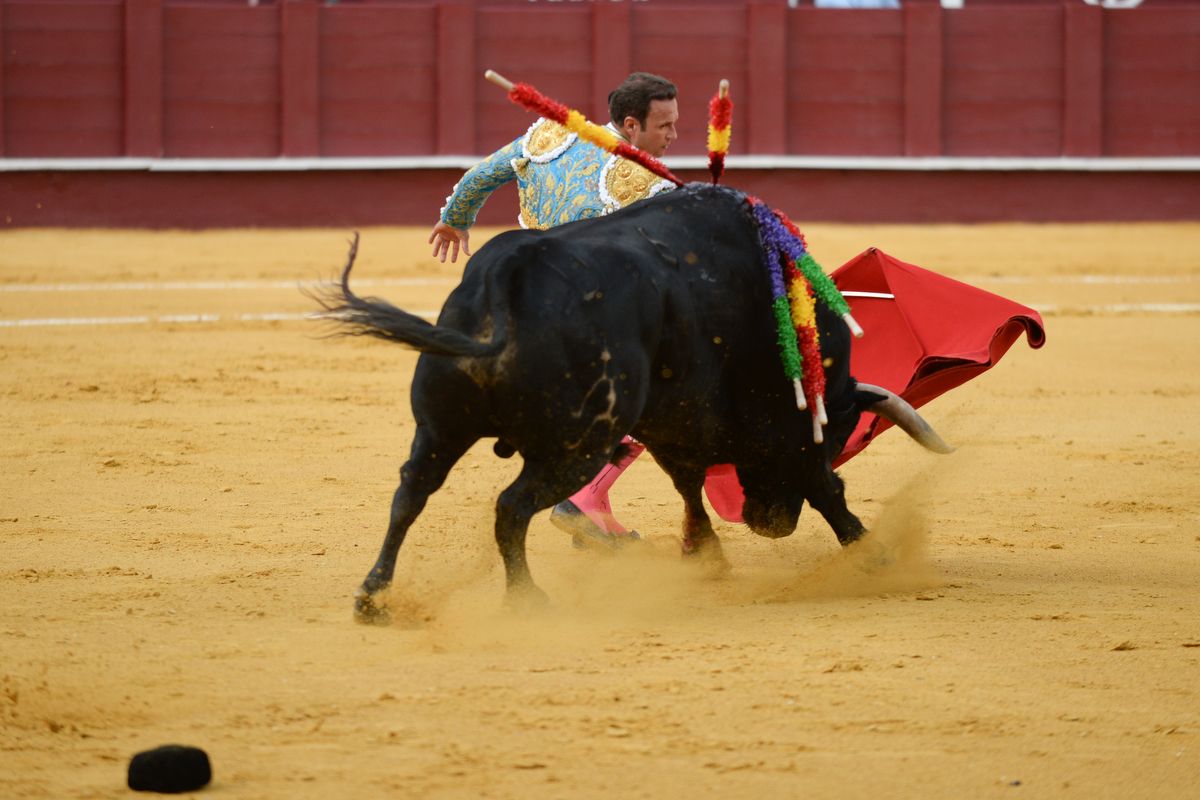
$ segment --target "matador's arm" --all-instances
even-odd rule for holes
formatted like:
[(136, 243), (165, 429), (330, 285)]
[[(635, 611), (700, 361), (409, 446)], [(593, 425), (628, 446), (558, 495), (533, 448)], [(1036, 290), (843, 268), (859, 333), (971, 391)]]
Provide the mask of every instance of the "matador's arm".
[(469, 170), (455, 186), (440, 214), (440, 222), (460, 230), (469, 229), (475, 222), (478, 213), (490, 195), (500, 187), (517, 178), (512, 162), (521, 155), (521, 139), (517, 140), (499, 150)]

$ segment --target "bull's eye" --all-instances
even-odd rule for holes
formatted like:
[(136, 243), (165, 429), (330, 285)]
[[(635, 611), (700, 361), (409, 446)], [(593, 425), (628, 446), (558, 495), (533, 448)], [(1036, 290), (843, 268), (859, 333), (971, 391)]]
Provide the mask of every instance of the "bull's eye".
[(661, 372), (661, 376), (665, 379), (670, 379), (673, 375), (673, 371), (669, 368), (663, 368)]
[(722, 337), (718, 336), (714, 336), (716, 337), (713, 337), (712, 341), (715, 345), (719, 345), (722, 344)]
[(828, 369), (832, 366), (834, 362), (833, 358), (829, 357), (824, 359), (822, 363), (823, 363), (824, 368)]

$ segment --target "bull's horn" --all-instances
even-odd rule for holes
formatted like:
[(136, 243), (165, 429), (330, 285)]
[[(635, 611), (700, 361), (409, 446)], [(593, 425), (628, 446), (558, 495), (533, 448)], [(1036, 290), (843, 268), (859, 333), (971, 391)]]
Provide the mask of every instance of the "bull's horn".
[(807, 410), (807, 404), (804, 393), (802, 382), (798, 379), (794, 379), (793, 384), (797, 408), (802, 411)]
[(876, 402), (866, 409), (888, 420), (903, 430), (925, 448), (938, 453), (951, 453), (956, 449), (944, 441), (907, 401), (885, 388), (860, 382), (857, 387), (872, 394), (882, 395), (884, 399)]
[(821, 444), (824, 442), (823, 427), (820, 419), (815, 413), (812, 418), (813, 424), (813, 439), (815, 444)]
[(822, 426), (828, 424), (828, 420), (822, 395), (818, 394), (814, 398), (816, 417)]

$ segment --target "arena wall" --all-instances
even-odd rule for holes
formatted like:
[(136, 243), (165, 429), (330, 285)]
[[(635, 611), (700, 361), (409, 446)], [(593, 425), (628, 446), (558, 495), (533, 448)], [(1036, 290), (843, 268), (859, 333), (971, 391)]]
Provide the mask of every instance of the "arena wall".
[[(968, 219), (1200, 219), (1200, 2), (1149, 0), (1137, 9), (1108, 10), (1078, 2), (970, 2), (955, 10), (916, 0), (898, 10), (830, 10), (778, 0), (632, 0), (621, 2), (494, 0), (236, 2), (232, 0), (0, 0), (0, 220), (6, 225), (271, 225), (427, 223), (464, 166), (523, 132), (531, 117), (480, 77), (485, 67), (534, 84), (548, 94), (602, 120), (607, 91), (633, 68), (665, 73), (680, 86), (683, 125), (669, 164), (684, 171), (702, 165), (706, 103), (720, 78), (731, 79), (736, 106), (729, 183), (768, 196), (809, 219), (916, 221)], [(496, 199), (484, 213), (483, 222), (510, 223), (513, 203)]]

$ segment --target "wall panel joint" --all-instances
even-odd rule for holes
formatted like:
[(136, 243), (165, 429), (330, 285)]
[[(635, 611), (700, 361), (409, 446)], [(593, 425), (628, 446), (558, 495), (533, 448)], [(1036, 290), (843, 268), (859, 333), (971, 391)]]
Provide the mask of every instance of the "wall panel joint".
[(312, 156), (319, 154), (319, 8), (316, 0), (285, 0), (281, 7), (280, 44), (281, 97), (280, 114), (281, 155), (288, 157)]
[(146, 157), (160, 157), (164, 154), (163, 63), (163, 0), (126, 0), (124, 8), (124, 38), (125, 44), (123, 70), (124, 103), (123, 116), (123, 148), (125, 156)]
[[(904, 154), (910, 156), (937, 156), (943, 153), (942, 130), (943, 45), (942, 38), (942, 10), (937, 3), (909, 3), (903, 7), (905, 40), (904, 50)], [(944, 13), (959, 13), (953, 10)]]

